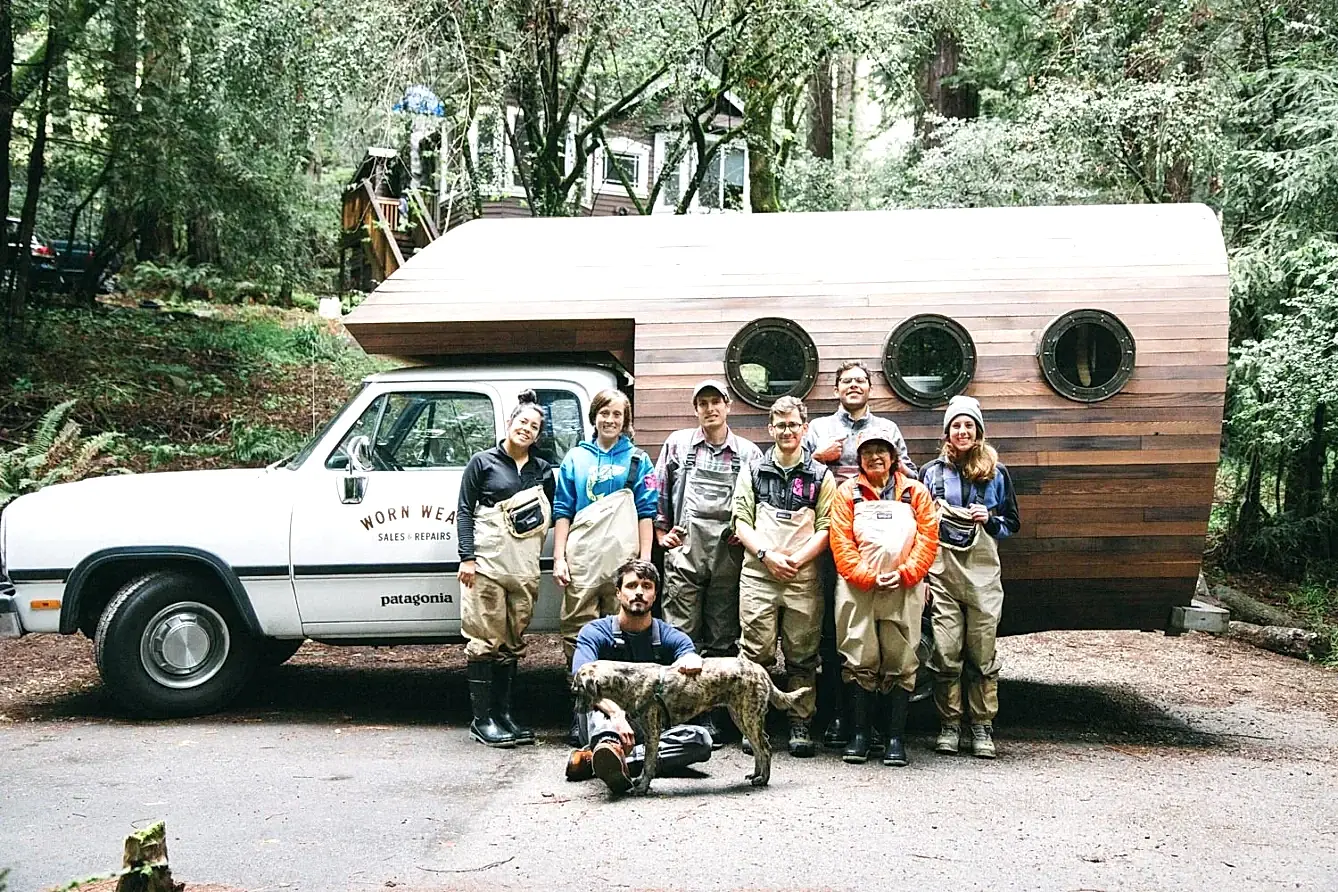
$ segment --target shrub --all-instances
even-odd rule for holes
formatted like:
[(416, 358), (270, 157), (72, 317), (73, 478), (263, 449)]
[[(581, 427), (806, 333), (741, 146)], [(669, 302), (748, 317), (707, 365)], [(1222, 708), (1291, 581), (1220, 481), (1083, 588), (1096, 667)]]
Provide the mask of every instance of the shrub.
[(71, 400), (57, 405), (42, 418), (30, 442), (9, 450), (0, 449), (0, 507), (22, 494), (36, 491), (50, 484), (77, 480), (97, 475), (110, 469), (113, 460), (103, 453), (118, 435), (109, 431), (81, 441), (79, 424), (68, 417), (76, 402)]

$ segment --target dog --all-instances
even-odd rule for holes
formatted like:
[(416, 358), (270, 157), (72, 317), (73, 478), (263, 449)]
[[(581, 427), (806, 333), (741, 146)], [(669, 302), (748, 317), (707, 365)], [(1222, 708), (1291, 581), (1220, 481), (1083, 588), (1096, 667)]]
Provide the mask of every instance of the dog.
[(572, 678), (572, 692), (588, 710), (604, 698), (618, 704), (626, 713), (630, 723), (644, 734), (645, 766), (632, 789), (646, 794), (655, 775), (660, 733), (664, 727), (680, 724), (716, 706), (726, 706), (735, 723), (753, 745), (754, 769), (746, 778), (755, 786), (766, 786), (770, 780), (771, 750), (764, 726), (769, 704), (788, 710), (809, 688), (787, 693), (776, 688), (765, 668), (742, 657), (704, 659), (701, 673), (688, 677), (673, 666), (600, 660), (583, 665)]

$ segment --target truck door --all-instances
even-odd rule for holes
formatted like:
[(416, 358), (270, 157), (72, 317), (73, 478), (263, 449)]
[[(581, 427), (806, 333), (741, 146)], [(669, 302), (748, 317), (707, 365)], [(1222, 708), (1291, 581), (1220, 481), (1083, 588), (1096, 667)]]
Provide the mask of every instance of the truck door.
[[(502, 435), (498, 395), (488, 384), (420, 384), (409, 390), (383, 393), (373, 400), (325, 461), (324, 473), (312, 474), (294, 507), (290, 543), (295, 591), (304, 633), (312, 637), (458, 635), (460, 620), (455, 513), (463, 468), (474, 453), (494, 446)], [(368, 437), (372, 469), (355, 475), (364, 479), (360, 494), (348, 487), (351, 442), (358, 437)]]

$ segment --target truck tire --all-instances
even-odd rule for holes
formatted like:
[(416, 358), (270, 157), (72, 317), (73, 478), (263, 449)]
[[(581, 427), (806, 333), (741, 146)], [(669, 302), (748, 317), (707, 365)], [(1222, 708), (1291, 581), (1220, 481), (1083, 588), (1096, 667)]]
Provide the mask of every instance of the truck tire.
[(101, 676), (115, 698), (135, 715), (146, 717), (174, 717), (200, 715), (218, 711), (234, 699), (253, 674), (257, 659), (257, 644), (244, 627), (233, 604), (209, 577), (173, 570), (161, 570), (132, 579), (117, 592), (100, 617), (95, 636), (95, 657)]
[(305, 642), (305, 639), (279, 639), (267, 638), (257, 642), (257, 663), (263, 667), (276, 667), (281, 665), (293, 656)]

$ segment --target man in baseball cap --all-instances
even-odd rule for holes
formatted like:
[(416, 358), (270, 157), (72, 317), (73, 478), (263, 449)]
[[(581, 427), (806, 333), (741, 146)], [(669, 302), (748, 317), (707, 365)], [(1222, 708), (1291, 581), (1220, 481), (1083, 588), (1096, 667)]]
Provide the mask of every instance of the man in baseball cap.
[[(706, 656), (730, 656), (736, 653), (739, 637), (738, 590), (742, 551), (730, 534), (733, 491), (741, 469), (762, 458), (758, 446), (731, 431), (728, 422), (731, 400), (727, 386), (717, 379), (706, 379), (694, 386), (691, 399), (699, 425), (672, 432), (660, 453), (655, 470), (661, 487), (655, 524), (658, 543), (665, 549), (663, 611), (665, 620), (691, 638), (698, 652)], [(721, 742), (719, 728), (707, 717), (702, 722), (717, 743)]]

